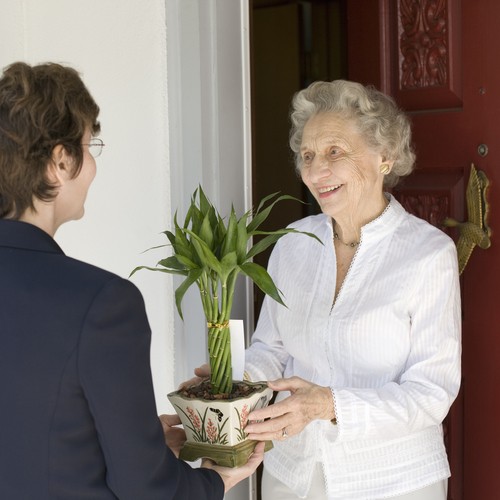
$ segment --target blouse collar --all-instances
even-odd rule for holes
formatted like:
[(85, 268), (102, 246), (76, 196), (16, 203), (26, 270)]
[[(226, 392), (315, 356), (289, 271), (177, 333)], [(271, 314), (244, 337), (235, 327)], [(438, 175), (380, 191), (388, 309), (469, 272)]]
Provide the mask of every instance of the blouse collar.
[[(394, 231), (400, 223), (407, 212), (391, 193), (385, 193), (385, 195), (388, 200), (388, 204), (381, 214), (373, 220), (364, 225), (361, 229), (361, 239), (367, 238), (372, 239), (376, 238), (377, 239), (385, 237)], [(331, 218), (325, 214), (325, 219), (324, 223), (329, 227), (330, 232), (333, 232)]]

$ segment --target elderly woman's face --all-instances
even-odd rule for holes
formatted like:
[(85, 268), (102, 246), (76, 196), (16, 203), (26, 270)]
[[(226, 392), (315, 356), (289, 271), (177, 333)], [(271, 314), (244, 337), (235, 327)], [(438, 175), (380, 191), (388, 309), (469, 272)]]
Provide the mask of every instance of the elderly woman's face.
[(301, 177), (319, 204), (323, 212), (334, 218), (358, 215), (362, 218), (369, 218), (371, 207), (379, 207), (383, 189), (383, 176), (380, 171), (380, 166), (383, 160), (379, 153), (371, 148), (357, 129), (353, 121), (331, 112), (317, 114), (310, 118), (304, 128), (300, 153), (302, 158)]

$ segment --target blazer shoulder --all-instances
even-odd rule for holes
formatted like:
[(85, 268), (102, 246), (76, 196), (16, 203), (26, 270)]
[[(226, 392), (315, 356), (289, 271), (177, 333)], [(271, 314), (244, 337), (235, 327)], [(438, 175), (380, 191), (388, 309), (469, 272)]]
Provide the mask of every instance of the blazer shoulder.
[(77, 259), (72, 257), (64, 256), (61, 265), (65, 272), (86, 281), (94, 281), (100, 283), (104, 283), (110, 281), (118, 280), (129, 281), (117, 274), (97, 266)]
[(58, 276), (58, 282), (63, 281), (69, 289), (73, 290), (75, 295), (82, 303), (99, 297), (101, 300), (106, 297), (113, 297), (119, 294), (124, 300), (128, 298), (130, 300), (144, 302), (142, 294), (138, 288), (133, 282), (114, 273), (92, 264), (87, 263), (71, 257), (64, 256), (60, 262), (53, 269)]

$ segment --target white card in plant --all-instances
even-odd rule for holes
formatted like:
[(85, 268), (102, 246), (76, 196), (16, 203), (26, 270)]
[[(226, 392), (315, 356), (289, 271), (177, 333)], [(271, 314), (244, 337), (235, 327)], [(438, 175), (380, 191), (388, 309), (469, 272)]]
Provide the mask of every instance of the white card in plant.
[(229, 324), (231, 344), (231, 351), (233, 374), (233, 380), (243, 380), (245, 357), (245, 349), (244, 326), (243, 320), (230, 320)]

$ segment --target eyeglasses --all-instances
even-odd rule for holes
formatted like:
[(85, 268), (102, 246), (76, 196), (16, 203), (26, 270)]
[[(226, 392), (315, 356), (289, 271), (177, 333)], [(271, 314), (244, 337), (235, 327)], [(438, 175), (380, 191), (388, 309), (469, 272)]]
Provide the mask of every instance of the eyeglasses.
[(89, 151), (95, 159), (101, 155), (103, 148), (105, 145), (101, 139), (97, 138), (93, 138), (90, 143), (86, 144), (82, 144), (82, 146), (87, 146), (89, 147)]

